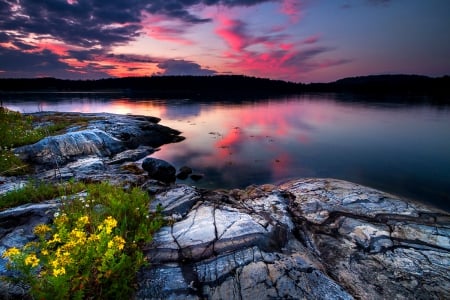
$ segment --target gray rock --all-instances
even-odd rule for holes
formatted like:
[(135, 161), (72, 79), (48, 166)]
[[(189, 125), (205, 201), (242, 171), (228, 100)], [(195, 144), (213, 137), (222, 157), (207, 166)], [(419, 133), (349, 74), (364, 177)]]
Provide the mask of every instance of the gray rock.
[(311, 179), (295, 181), (282, 185), (281, 189), (290, 192), (293, 200), (290, 204), (290, 209), (296, 224), (297, 234), (308, 248), (320, 258), (331, 277), (357, 298), (368, 299), (411, 299), (416, 298), (441, 299), (450, 298), (450, 254), (449, 250), (450, 234), (450, 214), (420, 204), (402, 200), (394, 196), (348, 182), (329, 179), (323, 180)]
[(155, 151), (152, 147), (144, 146), (139, 146), (138, 148), (134, 149), (127, 150), (119, 153), (113, 157), (112, 157), (108, 163), (109, 164), (120, 164), (126, 162), (134, 162), (139, 160), (151, 154)]
[(119, 152), (125, 150), (123, 143), (119, 140), (111, 136), (105, 132), (97, 129), (86, 130), (75, 132), (71, 132), (61, 135), (47, 137), (34, 144), (20, 147), (15, 149), (14, 153), (22, 159), (36, 164), (45, 165), (49, 165), (54, 167), (71, 161), (81, 156), (96, 155), (100, 157), (110, 156)]
[(158, 159), (149, 157), (143, 160), (142, 165), (143, 169), (148, 172), (149, 177), (166, 183), (175, 182), (176, 178), (175, 175), (177, 170), (172, 165), (167, 162), (163, 160)]
[(179, 179), (183, 180), (187, 178), (192, 172), (192, 169), (190, 167), (184, 166), (180, 168), (178, 174), (175, 176)]
[(0, 176), (0, 196), (14, 190), (20, 189), (26, 185), (27, 181), (19, 178), (13, 177), (6, 177)]
[[(195, 202), (188, 213), (172, 219), (172, 225), (162, 228), (154, 237), (153, 243), (147, 251), (147, 256), (152, 262), (151, 267), (140, 271), (136, 299), (278, 299), (283, 298), (304, 299), (404, 299), (421, 298), (444, 299), (449, 297), (450, 254), (449, 250), (450, 214), (400, 199), (395, 196), (347, 182), (329, 179), (305, 179), (292, 181), (279, 186), (250, 187), (243, 191), (194, 193)], [(174, 194), (167, 190), (160, 200), (173, 211), (179, 198), (181, 207), (187, 199), (182, 197), (183, 189), (176, 187)]]
[(157, 124), (160, 120), (159, 118), (144, 116), (123, 115), (109, 114), (95, 114), (92, 116), (102, 116), (105, 118), (103, 119), (91, 121), (88, 128), (93, 129), (101, 129), (124, 142), (127, 148), (136, 148), (139, 146), (149, 146), (156, 148), (164, 144), (172, 143), (182, 141), (185, 137), (180, 136), (180, 132), (174, 129), (158, 124)]
[(177, 219), (185, 217), (192, 207), (197, 201), (201, 199), (201, 196), (198, 190), (192, 187), (187, 186), (183, 185), (179, 185), (170, 188), (169, 190), (162, 192), (156, 195), (154, 199), (150, 205), (150, 210), (155, 211), (157, 206), (161, 206), (163, 210), (162, 212), (167, 216), (172, 216)]
[(204, 177), (204, 176), (203, 174), (199, 174), (195, 173), (197, 174), (191, 174), (190, 177), (192, 180), (197, 181), (198, 181)]

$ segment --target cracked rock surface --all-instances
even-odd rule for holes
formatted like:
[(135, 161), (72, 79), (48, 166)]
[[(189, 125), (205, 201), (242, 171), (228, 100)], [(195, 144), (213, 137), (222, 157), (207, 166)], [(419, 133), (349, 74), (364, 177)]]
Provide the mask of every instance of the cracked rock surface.
[(146, 253), (151, 265), (140, 272), (136, 299), (308, 299), (450, 299), (450, 214), (419, 204), (410, 202), (379, 191), (348, 182), (331, 179), (300, 179), (277, 186), (252, 186), (244, 190), (206, 192), (183, 186), (174, 187), (171, 191), (158, 194), (155, 202), (162, 205), (171, 225), (162, 228), (155, 236)]

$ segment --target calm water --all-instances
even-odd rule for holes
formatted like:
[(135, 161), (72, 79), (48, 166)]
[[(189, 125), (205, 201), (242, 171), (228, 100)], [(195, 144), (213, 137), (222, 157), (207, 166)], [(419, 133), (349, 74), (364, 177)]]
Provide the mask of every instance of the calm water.
[(291, 178), (310, 177), (330, 177), (348, 180), (435, 205), (450, 211), (450, 106), (435, 106), (428, 104), (407, 105), (392, 99), (388, 102), (366, 101), (362, 99), (331, 95), (304, 95), (285, 98), (232, 102), (197, 101), (174, 99), (133, 99), (104, 95), (74, 95), (54, 96), (39, 95), (32, 97), (4, 100), (4, 106), (24, 112), (46, 110), (80, 112), (101, 112), (141, 114), (154, 116), (162, 118), (161, 124), (180, 130), (187, 139), (183, 142), (164, 146), (151, 156), (166, 160), (178, 168), (186, 164), (205, 177), (197, 182), (185, 181), (186, 183), (208, 188), (241, 188), (251, 184), (278, 183)]

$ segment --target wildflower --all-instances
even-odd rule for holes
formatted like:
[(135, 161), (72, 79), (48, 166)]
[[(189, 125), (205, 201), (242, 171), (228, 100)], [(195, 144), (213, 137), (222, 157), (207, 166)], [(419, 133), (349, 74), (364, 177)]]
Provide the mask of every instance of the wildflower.
[(49, 255), (49, 254), (48, 250), (44, 249), (41, 251), (41, 254), (45, 256)]
[(18, 249), (19, 248), (13, 247), (8, 249), (3, 253), (2, 257), (5, 258), (10, 258), (15, 256), (19, 254), (20, 254), (20, 250)]
[(58, 233), (56, 233), (51, 240), (48, 241), (48, 244), (56, 243), (61, 242), (61, 241), (60, 237)]
[(71, 231), (69, 235), (71, 236), (69, 237), (75, 241), (75, 243), (82, 243), (86, 240), (86, 236), (85, 232), (77, 229), (75, 229)]
[(111, 230), (117, 226), (117, 222), (113, 217), (109, 216), (104, 220), (104, 227), (106, 231), (107, 234), (109, 234), (113, 231)]
[(41, 236), (46, 234), (47, 232), (51, 231), (51, 229), (48, 225), (44, 224), (38, 224), (34, 229), (34, 233)]
[(32, 265), (30, 266), (34, 267), (38, 266), (39, 262), (39, 260), (33, 252), (32, 254), (30, 254), (26, 257), (24, 263), (25, 261), (25, 265)]
[(95, 234), (91, 234), (88, 239), (90, 241), (94, 241), (92, 242), (99, 241), (100, 239), (100, 237), (99, 236)]
[(53, 271), (53, 274), (55, 277), (59, 277), (58, 276), (66, 274), (65, 268), (63, 267), (59, 268), (55, 268)]
[(56, 218), (61, 214), (59, 212), (55, 212), (54, 215), (55, 219)]
[(64, 214), (61, 215), (54, 220), (54, 222), (57, 226), (62, 225), (68, 222), (69, 221), (68, 217)]
[(79, 218), (77, 222), (77, 224), (79, 227), (83, 227), (87, 224), (89, 224), (89, 220), (88, 216), (83, 216)]
[(112, 248), (114, 247), (118, 249), (118, 250), (122, 250), (123, 249), (125, 244), (125, 240), (122, 237), (118, 236), (114, 236), (113, 239), (108, 242), (108, 248)]

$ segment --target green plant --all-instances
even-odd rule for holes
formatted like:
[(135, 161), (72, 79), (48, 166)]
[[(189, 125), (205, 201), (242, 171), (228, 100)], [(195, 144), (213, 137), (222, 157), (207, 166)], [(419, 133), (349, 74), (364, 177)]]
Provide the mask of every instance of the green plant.
[(19, 189), (13, 190), (0, 196), (0, 210), (28, 203), (38, 203), (47, 200), (79, 192), (85, 189), (87, 187), (81, 182), (69, 181), (58, 185), (46, 182), (34, 180), (30, 180), (26, 185)]
[(86, 195), (69, 201), (65, 201), (56, 215), (52, 226), (41, 224), (35, 227), (34, 232), (39, 237), (37, 241), (26, 244), (22, 249), (10, 248), (2, 255), (10, 261), (9, 267), (19, 272), (19, 279), (30, 285), (30, 292), (33, 297), (40, 299), (127, 299), (133, 291), (137, 270), (146, 263), (141, 247), (150, 241), (153, 233), (162, 226), (163, 220), (159, 211), (149, 214), (148, 207), (150, 199), (147, 193), (137, 188), (126, 191), (106, 183), (87, 185)]

